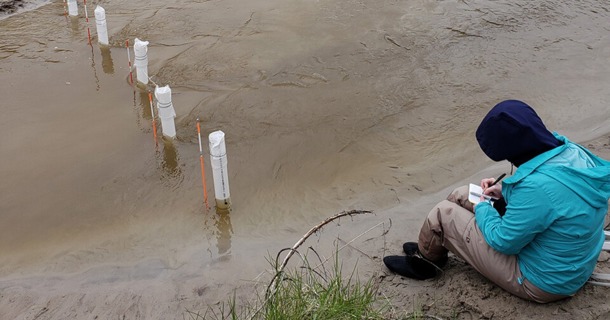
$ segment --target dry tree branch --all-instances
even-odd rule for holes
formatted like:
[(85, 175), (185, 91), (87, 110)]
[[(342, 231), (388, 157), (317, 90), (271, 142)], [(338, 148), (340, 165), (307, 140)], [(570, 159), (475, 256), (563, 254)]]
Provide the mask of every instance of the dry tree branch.
[(304, 242), (308, 238), (327, 224), (333, 221), (342, 217), (355, 215), (359, 214), (363, 214), (372, 213), (372, 211), (360, 210), (352, 210), (350, 211), (344, 211), (340, 213), (326, 219), (317, 225), (313, 227), (298, 241), (292, 247), (280, 266), (276, 271), (276, 275), (270, 284), (268, 289), (275, 290), (275, 287), (278, 281), (278, 277), (277, 275), (282, 273), (287, 264), (289, 260), (296, 251)]

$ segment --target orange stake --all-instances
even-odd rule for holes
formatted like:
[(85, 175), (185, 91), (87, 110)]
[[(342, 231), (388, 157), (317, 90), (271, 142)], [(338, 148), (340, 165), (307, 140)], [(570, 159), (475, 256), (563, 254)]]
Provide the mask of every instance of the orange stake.
[(129, 45), (129, 40), (126, 40), (126, 46), (128, 58), (128, 62), (130, 77), (131, 84), (133, 85), (132, 69), (131, 64), (130, 54)]
[(89, 24), (88, 14), (87, 9), (87, 5), (86, 0), (84, 0), (84, 7), (86, 19), (87, 26), (88, 38), (89, 45), (91, 45), (91, 36)]
[(205, 176), (204, 163), (202, 145), (201, 141), (201, 137), (200, 122), (198, 117), (197, 120), (197, 128), (199, 145), (200, 157), (200, 162), (202, 178), (202, 182), (204, 194), (204, 200), (206, 208), (206, 210), (210, 210), (209, 209), (206, 184), (205, 180)]
[(157, 136), (156, 123), (153, 105), (152, 94), (151, 92), (148, 92), (149, 102), (151, 111), (152, 123), (153, 132), (155, 143), (156, 146), (158, 143)]

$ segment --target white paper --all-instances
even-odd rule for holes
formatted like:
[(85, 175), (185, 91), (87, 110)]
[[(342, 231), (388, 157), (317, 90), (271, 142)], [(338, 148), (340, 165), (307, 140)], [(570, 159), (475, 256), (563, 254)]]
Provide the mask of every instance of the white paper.
[[(470, 183), (469, 188), (469, 195), (468, 200), (475, 205), (479, 203), (481, 195), (483, 195), (483, 189), (478, 185)], [(499, 200), (496, 198), (485, 195), (484, 196), (484, 197), (490, 199), (492, 204), (494, 200)]]

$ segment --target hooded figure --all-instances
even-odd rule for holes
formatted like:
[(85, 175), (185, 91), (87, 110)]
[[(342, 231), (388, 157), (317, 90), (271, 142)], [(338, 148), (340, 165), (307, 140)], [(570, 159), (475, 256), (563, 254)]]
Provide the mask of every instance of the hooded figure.
[(522, 101), (508, 100), (498, 104), (485, 116), (477, 130), (476, 136), (481, 148), (488, 157), (496, 161), (507, 160), (519, 168), (513, 175), (502, 182), (502, 195), (507, 204), (506, 213), (502, 216), (488, 203), (478, 204), (475, 208), (475, 219), (487, 243), (496, 250), (508, 255), (517, 255), (522, 275), (539, 288), (552, 294), (572, 295), (587, 281), (593, 271), (604, 241), (603, 224), (608, 208), (608, 199), (610, 195), (610, 163), (596, 156), (583, 147), (571, 142), (565, 137), (549, 132), (533, 109)]
[(542, 153), (552, 149), (562, 144), (552, 133), (548, 131), (542, 121), (533, 109), (523, 102), (516, 100), (507, 100), (498, 104), (492, 108), (482, 121), (476, 132), (476, 137), (483, 152), (491, 159), (495, 161), (507, 160), (518, 167), (523, 163)]
[(383, 260), (388, 269), (403, 276), (415, 279), (427, 279), (435, 276), (446, 263), (449, 250), (465, 261), (490, 280), (509, 292), (522, 298), (542, 303), (560, 300), (573, 295), (584, 285), (593, 272), (605, 238), (603, 227), (610, 195), (610, 162), (596, 156), (583, 147), (558, 134), (549, 132), (534, 110), (522, 101), (508, 100), (495, 105), (484, 118), (476, 131), (476, 137), (483, 152), (491, 159), (497, 161), (506, 160), (517, 166), (516, 173), (490, 188), (488, 178), (481, 182), (484, 193), (497, 195), (507, 204), (503, 215), (488, 201), (482, 201), (475, 205), (468, 200), (469, 192), (468, 186), (457, 188), (445, 200), (438, 203), (428, 214), (420, 230), (418, 242), (408, 242), (403, 245), (404, 256), (386, 256)]

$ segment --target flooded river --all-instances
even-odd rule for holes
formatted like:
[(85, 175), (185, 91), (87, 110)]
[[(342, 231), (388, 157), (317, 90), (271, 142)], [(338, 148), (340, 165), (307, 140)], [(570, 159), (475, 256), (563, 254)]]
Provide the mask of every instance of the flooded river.
[[(90, 23), (85, 20), (84, 3), (79, 1), (80, 17), (67, 17), (63, 1), (55, 0), (44, 6), (0, 19), (0, 288), (15, 301), (0, 304), (0, 311), (16, 316), (27, 313), (32, 303), (44, 305), (44, 301), (85, 307), (155, 292), (167, 292), (143, 300), (145, 318), (158, 318), (162, 310), (181, 311), (186, 300), (196, 304), (224, 299), (227, 288), (244, 285), (268, 267), (265, 257), (293, 244), (314, 224), (342, 210), (367, 209), (378, 213), (369, 222), (393, 215), (395, 228), (409, 231), (412, 239), (425, 212), (408, 211), (409, 206), (492, 165), (473, 139), (476, 126), (492, 105), (507, 98), (521, 99), (535, 107), (548, 126), (580, 142), (609, 133), (610, 70), (609, 5), (606, 1), (556, 1), (304, 0), (215, 0), (141, 1), (102, 0), (86, 2)], [(178, 137), (154, 142), (148, 94), (155, 86), (131, 86), (125, 40), (149, 40), (149, 70), (153, 83), (172, 87)], [(196, 125), (200, 117), (203, 137), (218, 129), (226, 133), (232, 211), (221, 213), (204, 209)], [(111, 47), (102, 49), (97, 43), (93, 10), (97, 4), (105, 7)], [(205, 154), (208, 194), (213, 195), (209, 155)], [(76, 292), (84, 292), (80, 304), (68, 299)], [(61, 318), (61, 306), (47, 316)], [(414, 225), (399, 225), (406, 215)], [(94, 38), (88, 45), (87, 27)]]

